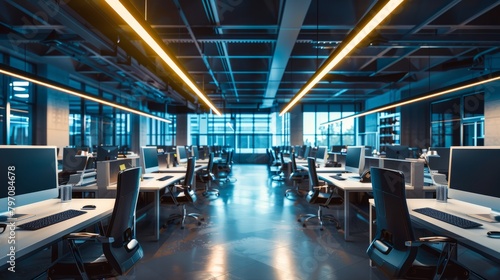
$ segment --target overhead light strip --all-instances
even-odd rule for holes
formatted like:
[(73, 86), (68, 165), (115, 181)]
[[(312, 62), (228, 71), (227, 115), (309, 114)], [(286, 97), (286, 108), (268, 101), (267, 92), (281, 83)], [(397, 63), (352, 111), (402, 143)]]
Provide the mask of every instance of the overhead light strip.
[[(341, 61), (370, 33), (405, 0), (389, 0), (369, 21), (366, 25), (364, 25), (356, 35), (344, 45), (344, 41), (334, 50), (330, 56), (306, 84), (285, 108), (281, 111), (280, 116), (284, 115), (288, 111), (306, 94), (329, 72)], [(350, 33), (347, 38), (351, 37)], [(364, 23), (364, 20), (360, 21)]]
[(160, 45), (153, 37), (139, 22), (123, 4), (118, 0), (105, 0), (108, 5), (137, 33), (142, 39), (182, 80), (207, 106), (211, 108), (214, 113), (221, 116), (221, 113), (201, 91), (196, 85), (178, 65), (174, 61), (165, 51)]
[(135, 109), (125, 106), (114, 103), (101, 98), (95, 97), (85, 93), (83, 93), (48, 80), (44, 80), (38, 77), (31, 77), (31, 75), (23, 74), (18, 73), (12, 70), (7, 70), (4, 66), (0, 66), (0, 73), (6, 75), (27, 81), (49, 88), (72, 95), (78, 97), (105, 105), (125, 111), (146, 117), (158, 120), (164, 122), (171, 123), (171, 120), (166, 119)]
[(355, 114), (345, 117), (319, 124), (320, 126), (324, 126), (354, 118), (357, 118), (371, 114), (384, 111), (395, 108), (418, 102), (429, 99), (441, 96), (461, 90), (500, 80), (500, 74), (499, 76), (483, 78), (485, 77), (480, 77), (481, 81), (473, 82), (469, 81), (462, 85), (445, 90), (441, 90), (437, 92), (414, 98), (397, 102), (392, 104), (386, 105), (370, 110), (357, 114)]

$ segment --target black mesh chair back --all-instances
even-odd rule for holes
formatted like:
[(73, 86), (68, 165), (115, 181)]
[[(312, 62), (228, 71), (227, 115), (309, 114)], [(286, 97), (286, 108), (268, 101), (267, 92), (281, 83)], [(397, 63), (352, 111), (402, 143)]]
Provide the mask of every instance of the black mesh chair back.
[(47, 270), (48, 279), (101, 279), (113, 277), (124, 274), (134, 266), (143, 256), (143, 250), (139, 243), (135, 238), (135, 214), (139, 191), (141, 167), (136, 167), (120, 171), (118, 175), (117, 188), (117, 194), (111, 218), (105, 234), (90, 233), (80, 232), (66, 236), (72, 255), (63, 257)]
[(196, 158), (194, 157), (190, 157), (187, 162), (187, 166), (185, 178), (183, 182), (183, 186), (186, 187), (190, 188), (192, 187), (194, 182), (195, 168), (195, 164)]
[(133, 266), (143, 255), (142, 249), (135, 237), (135, 214), (139, 191), (141, 169), (138, 167), (120, 171), (118, 175), (117, 188), (117, 195), (113, 211), (107, 232), (107, 236), (115, 238), (113, 243), (103, 243), (103, 249), (104, 254), (115, 270), (120, 274), (122, 274)]
[[(386, 276), (392, 279), (441, 279), (441, 275), (445, 279), (468, 279), (469, 271), (452, 260), (452, 256), (447, 256), (443, 253), (452, 252), (456, 246), (456, 241), (442, 237), (420, 238), (416, 242), (406, 200), (405, 183), (403, 171), (371, 167), (371, 179), (376, 211), (376, 232), (373, 240), (368, 248), (367, 253), (374, 265), (383, 271)], [(445, 241), (453, 247), (439, 252), (423, 243), (427, 241), (436, 243)], [(411, 243), (418, 244), (411, 247)], [(443, 259), (447, 262), (442, 263)]]
[(309, 175), (310, 186), (310, 190), (314, 191), (313, 187), (318, 186), (320, 185), (319, 180), (317, 175), (315, 159), (316, 158), (310, 157), (307, 158)]

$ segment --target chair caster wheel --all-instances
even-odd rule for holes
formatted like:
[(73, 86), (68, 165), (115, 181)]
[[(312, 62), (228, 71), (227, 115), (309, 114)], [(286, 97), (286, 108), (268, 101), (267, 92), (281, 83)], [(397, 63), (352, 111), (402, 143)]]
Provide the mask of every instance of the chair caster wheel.
[[(202, 221), (206, 220), (204, 218), (200, 218), (201, 221)], [(201, 224), (201, 222), (199, 223)]]
[(305, 223), (302, 225), (305, 229), (306, 228), (306, 224)]
[(201, 222), (198, 222), (198, 226), (202, 225), (201, 224)]
[(182, 227), (181, 225), (181, 229), (184, 229), (183, 225)]
[(320, 231), (323, 231), (324, 230), (322, 226), (320, 229)]
[(297, 219), (297, 222), (301, 222), (301, 219)]

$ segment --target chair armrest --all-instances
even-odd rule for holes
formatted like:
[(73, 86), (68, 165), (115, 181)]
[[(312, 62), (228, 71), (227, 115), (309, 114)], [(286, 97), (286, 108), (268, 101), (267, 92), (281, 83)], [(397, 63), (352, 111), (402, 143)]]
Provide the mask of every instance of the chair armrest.
[(439, 236), (432, 236), (428, 237), (422, 237), (415, 241), (407, 241), (405, 242), (405, 246), (410, 247), (417, 247), (423, 244), (428, 243), (455, 243), (456, 245), (457, 241), (454, 239), (449, 237)]
[(97, 233), (83, 232), (79, 232), (77, 233), (71, 233), (65, 237), (66, 239), (71, 240), (93, 240), (97, 241), (101, 243), (110, 243), (114, 242), (114, 238), (113, 237), (109, 237), (101, 236), (101, 235)]

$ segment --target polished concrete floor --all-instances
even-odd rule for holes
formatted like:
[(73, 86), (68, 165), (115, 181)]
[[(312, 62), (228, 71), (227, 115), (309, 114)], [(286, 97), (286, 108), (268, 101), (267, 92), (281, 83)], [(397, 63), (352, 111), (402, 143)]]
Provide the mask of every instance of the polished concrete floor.
[[(220, 184), (220, 196), (208, 198), (200, 197), (193, 207), (188, 207), (189, 211), (201, 213), (205, 216), (205, 221), (199, 226), (195, 223), (188, 224), (184, 230), (177, 224), (167, 224), (158, 242), (152, 240), (147, 220), (139, 221), (138, 235), (146, 255), (123, 279), (236, 279), (384, 279), (376, 269), (370, 267), (365, 251), (368, 245), (368, 226), (365, 222), (353, 220), (355, 235), (354, 242), (344, 242), (343, 232), (337, 230), (334, 224), (328, 222), (322, 232), (318, 226), (303, 227), (297, 220), (298, 214), (309, 213), (316, 213), (317, 207), (310, 206), (301, 198), (291, 200), (284, 197), (287, 184), (272, 181), (266, 165), (234, 165), (230, 183)], [(172, 207), (163, 207), (161, 214), (164, 218), (180, 210)], [(342, 207), (327, 210), (325, 211), (342, 218)]]

